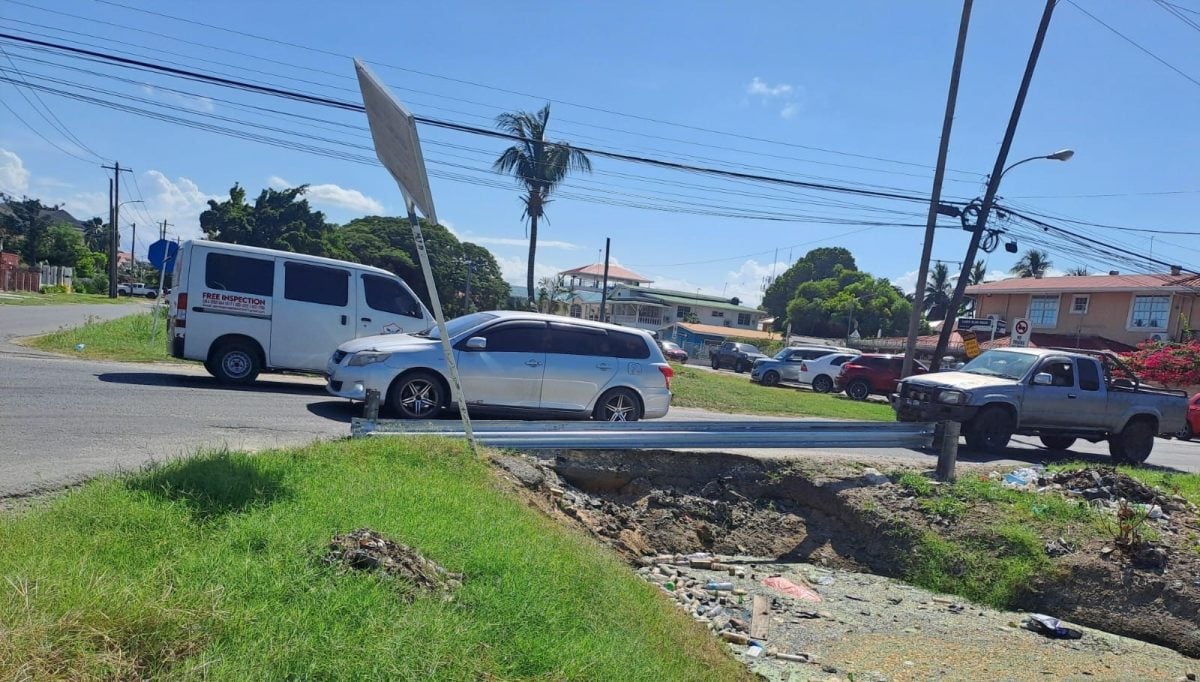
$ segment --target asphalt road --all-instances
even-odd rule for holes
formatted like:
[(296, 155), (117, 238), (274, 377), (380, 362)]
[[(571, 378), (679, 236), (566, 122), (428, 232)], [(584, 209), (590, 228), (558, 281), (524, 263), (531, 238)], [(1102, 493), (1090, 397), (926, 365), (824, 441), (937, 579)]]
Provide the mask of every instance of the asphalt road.
[[(85, 321), (90, 315), (108, 319), (139, 310), (145, 303), (125, 305), (16, 307), (0, 305), (0, 496), (26, 494), (58, 488), (100, 474), (137, 469), (152, 461), (187, 455), (202, 449), (222, 448), (254, 450), (303, 444), (319, 438), (338, 438), (348, 435), (350, 418), (358, 413), (347, 401), (328, 397), (319, 378), (274, 375), (248, 389), (219, 386), (198, 364), (136, 364), (90, 361), (41, 353), (10, 342), (12, 338), (46, 332)], [(928, 453), (898, 448), (868, 450), (739, 450), (735, 452), (772, 457), (829, 457), (914, 462), (932, 466), (936, 458)], [(1150, 465), (1188, 471), (1200, 471), (1200, 443), (1158, 441)], [(963, 462), (1006, 463), (1039, 462), (1054, 456), (1028, 439), (999, 459), (963, 454)], [(745, 417), (678, 408), (672, 410), (669, 419), (728, 419)], [(1106, 445), (1084, 445), (1072, 457), (1107, 461)]]

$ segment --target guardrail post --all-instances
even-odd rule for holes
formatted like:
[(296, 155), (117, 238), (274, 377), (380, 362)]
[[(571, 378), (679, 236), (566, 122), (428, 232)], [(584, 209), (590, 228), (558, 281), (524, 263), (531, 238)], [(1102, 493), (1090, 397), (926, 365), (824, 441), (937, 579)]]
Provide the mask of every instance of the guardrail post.
[(941, 423), (943, 433), (936, 471), (936, 479), (947, 482), (953, 482), (957, 476), (955, 472), (960, 432), (960, 423), (956, 421), (946, 421)]
[(380, 403), (380, 392), (375, 389), (368, 389), (366, 392), (366, 400), (363, 413), (363, 418), (373, 421), (378, 419)]

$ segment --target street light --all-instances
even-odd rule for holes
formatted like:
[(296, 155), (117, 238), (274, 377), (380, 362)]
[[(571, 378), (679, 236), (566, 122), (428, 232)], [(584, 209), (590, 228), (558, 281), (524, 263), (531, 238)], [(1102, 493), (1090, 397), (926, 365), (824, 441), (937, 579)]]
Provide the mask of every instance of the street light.
[(1070, 160), (1075, 154), (1074, 150), (1066, 148), (1047, 155), (1042, 155), (1030, 157), (1014, 163), (1010, 165), (1001, 172), (1001, 177), (1014, 167), (1030, 161), (1045, 159), (1047, 160), (1066, 161)]

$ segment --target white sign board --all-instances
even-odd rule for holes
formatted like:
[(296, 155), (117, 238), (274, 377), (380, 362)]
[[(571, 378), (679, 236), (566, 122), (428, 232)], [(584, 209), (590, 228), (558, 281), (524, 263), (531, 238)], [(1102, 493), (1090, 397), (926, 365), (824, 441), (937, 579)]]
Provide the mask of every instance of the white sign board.
[(1029, 321), (1024, 318), (1018, 318), (1013, 322), (1012, 333), (1010, 343), (1011, 347), (1029, 347), (1031, 329)]

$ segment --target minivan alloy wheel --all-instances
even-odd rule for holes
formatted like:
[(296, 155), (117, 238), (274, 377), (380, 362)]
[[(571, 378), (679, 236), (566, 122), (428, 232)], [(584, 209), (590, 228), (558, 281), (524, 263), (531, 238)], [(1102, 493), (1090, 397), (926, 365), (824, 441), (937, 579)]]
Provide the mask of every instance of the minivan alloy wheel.
[(619, 389), (606, 394), (598, 404), (593, 417), (598, 420), (619, 422), (636, 421), (640, 418), (640, 408), (637, 399), (631, 392), (624, 389)]

